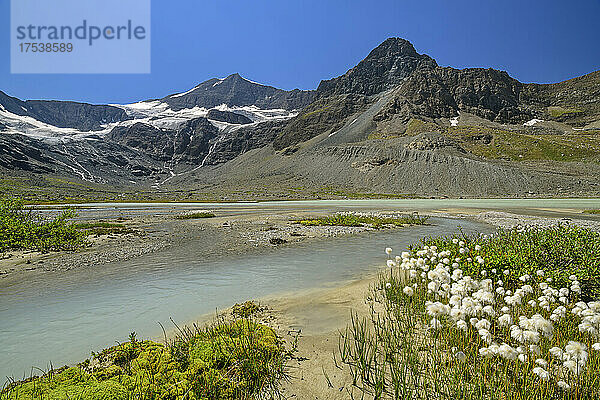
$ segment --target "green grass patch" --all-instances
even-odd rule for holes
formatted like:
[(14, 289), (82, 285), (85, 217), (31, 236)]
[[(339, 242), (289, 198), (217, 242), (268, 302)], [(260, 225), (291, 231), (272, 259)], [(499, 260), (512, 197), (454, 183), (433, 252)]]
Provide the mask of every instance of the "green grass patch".
[(35, 250), (43, 252), (65, 250), (75, 250), (85, 244), (85, 236), (71, 221), (76, 215), (74, 210), (68, 209), (60, 212), (57, 217), (45, 218), (39, 213), (25, 208), (21, 200), (12, 198), (1, 198), (0, 203), (0, 252), (12, 250)]
[(74, 223), (75, 227), (86, 235), (100, 235), (123, 234), (134, 233), (135, 231), (120, 223), (116, 223), (108, 222), (100, 221), (102, 222), (86, 222)]
[(330, 106), (325, 106), (325, 107), (312, 111), (302, 114), (301, 118), (304, 119), (312, 116), (323, 112), (332, 107)]
[(600, 155), (600, 144), (598, 135), (590, 134), (544, 134), (526, 133), (476, 126), (449, 127), (446, 134), (459, 141), (460, 145), (469, 152), (478, 156), (489, 159), (504, 159), (514, 161), (539, 161), (543, 160), (564, 161), (581, 161), (597, 159)]
[(201, 211), (199, 212), (194, 212), (176, 216), (175, 218), (178, 219), (182, 220), (193, 219), (212, 218), (216, 216), (214, 213), (207, 211)]
[(421, 225), (427, 223), (428, 217), (424, 216), (419, 216), (418, 214), (399, 216), (384, 216), (368, 215), (348, 213), (340, 213), (322, 217), (296, 220), (295, 222), (305, 226), (339, 226), (354, 227), (369, 226), (378, 229), (388, 226)]
[(414, 136), (422, 133), (431, 132), (439, 132), (440, 128), (437, 124), (430, 122), (424, 121), (419, 119), (411, 118), (408, 123), (406, 127), (405, 134), (407, 136)]
[(584, 210), (583, 213), (590, 214), (600, 214), (600, 209), (591, 209), (587, 210)]
[(547, 109), (549, 115), (554, 118), (560, 117), (566, 114), (572, 114), (581, 113), (584, 111), (576, 108), (564, 107), (556, 106), (552, 106)]
[(217, 400), (258, 399), (275, 398), (278, 393), (280, 380), (287, 376), (285, 364), (293, 352), (288, 351), (272, 329), (245, 318), (232, 321), (220, 320), (209, 326), (180, 329), (176, 338), (166, 344), (145, 340), (140, 342), (132, 332), (129, 341), (104, 350), (77, 366), (49, 372), (42, 377), (35, 377), (23, 382), (13, 382), (0, 392), (0, 400), (27, 400), (31, 399), (66, 400), (106, 399), (115, 400), (144, 399)]

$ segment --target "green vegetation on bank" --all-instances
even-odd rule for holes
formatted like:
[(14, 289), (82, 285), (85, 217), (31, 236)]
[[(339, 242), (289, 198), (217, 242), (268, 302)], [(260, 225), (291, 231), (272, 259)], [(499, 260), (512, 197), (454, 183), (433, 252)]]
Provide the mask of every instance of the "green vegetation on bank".
[(592, 214), (600, 214), (600, 209), (591, 209), (587, 210), (584, 210), (583, 213)]
[(305, 226), (341, 226), (352, 227), (369, 226), (378, 229), (388, 226), (421, 225), (427, 223), (428, 217), (416, 214), (399, 216), (382, 216), (361, 214), (349, 213), (338, 213), (328, 216), (296, 220), (296, 222)]
[(87, 222), (74, 222), (73, 220), (77, 215), (74, 208), (70, 208), (60, 211), (56, 217), (45, 217), (37, 210), (26, 208), (22, 200), (15, 198), (0, 198), (0, 253), (12, 250), (33, 250), (42, 252), (57, 251), (71, 251), (79, 249), (89, 243), (85, 238), (92, 235), (106, 235), (135, 233), (135, 231), (121, 223), (116, 223), (103, 221)]
[(369, 294), (370, 314), (363, 318), (354, 314), (347, 329), (341, 334), (339, 351), (342, 364), (351, 371), (355, 387), (370, 398), (410, 398), (515, 400), (530, 399), (600, 399), (600, 340), (599, 333), (600, 309), (598, 283), (600, 279), (600, 233), (572, 226), (559, 227), (503, 230), (494, 235), (428, 238), (400, 256), (388, 259), (389, 271), (384, 272)]
[(0, 201), (0, 252), (11, 250), (35, 250), (43, 252), (65, 250), (74, 250), (82, 246), (85, 242), (85, 234), (69, 221), (76, 215), (73, 210), (64, 210), (57, 216), (53, 218), (44, 218), (40, 214), (25, 208), (21, 199), (3, 198)]
[[(502, 279), (506, 285), (514, 286), (519, 283), (519, 278), (525, 274), (533, 275), (540, 269), (557, 285), (567, 285), (571, 275), (575, 275), (581, 284), (583, 298), (600, 298), (600, 233), (588, 229), (567, 225), (560, 225), (546, 228), (524, 228), (517, 230), (500, 230), (491, 237), (469, 237), (462, 239), (469, 242), (469, 247), (482, 246), (478, 254), (485, 259), (485, 264), (480, 264), (474, 260), (461, 263), (461, 268), (466, 275), (481, 276), (481, 271), (486, 270), (489, 277), (493, 279)], [(437, 246), (439, 250), (456, 247), (448, 237), (426, 238), (421, 244), (431, 246)], [(451, 252), (449, 259), (461, 257), (459, 252)], [(509, 271), (508, 275), (503, 274), (505, 270)], [(415, 246), (410, 250), (416, 250)]]
[(120, 223), (104, 222), (82, 222), (80, 223), (74, 223), (75, 227), (86, 235), (99, 235), (122, 234), (126, 234), (135, 232), (134, 230)]
[(209, 211), (200, 211), (198, 212), (189, 213), (177, 216), (174, 218), (182, 220), (193, 219), (211, 218), (215, 217), (215, 214)]
[(221, 319), (209, 326), (180, 329), (176, 338), (166, 344), (149, 341), (138, 341), (133, 332), (129, 341), (104, 350), (77, 366), (50, 372), (40, 378), (31, 378), (27, 381), (11, 383), (0, 392), (0, 400), (29, 400), (37, 399), (60, 400), (127, 400), (134, 399), (157, 400), (226, 400), (274, 398), (278, 392), (279, 381), (287, 376), (284, 364), (292, 354), (271, 329), (248, 318), (239, 318), (232, 321)]

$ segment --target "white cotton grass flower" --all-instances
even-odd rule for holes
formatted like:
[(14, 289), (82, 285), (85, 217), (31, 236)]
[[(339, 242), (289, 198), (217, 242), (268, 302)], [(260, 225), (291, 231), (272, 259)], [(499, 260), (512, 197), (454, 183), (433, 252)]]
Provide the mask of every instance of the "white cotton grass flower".
[(562, 349), (558, 347), (553, 347), (549, 349), (549, 353), (556, 358), (560, 360), (562, 360), (563, 356), (564, 353)]
[(563, 367), (573, 374), (576, 375), (580, 375), (578, 374), (582, 372), (582, 366), (575, 360), (570, 359), (563, 362)]
[(497, 355), (499, 352), (499, 345), (495, 343), (493, 343), (489, 345), (488, 348), (492, 353), (492, 354)]
[(467, 357), (465, 353), (461, 351), (459, 351), (455, 353), (455, 355), (456, 359), (460, 362), (465, 362)]
[(571, 359), (578, 360), (585, 362), (587, 359), (588, 355), (587, 351), (587, 347), (582, 343), (574, 341), (569, 341), (565, 348), (565, 352), (569, 355)]
[(403, 293), (409, 297), (412, 297), (414, 294), (414, 289), (412, 287), (408, 286), (407, 286), (403, 288)]
[(385, 284), (386, 289), (390, 289), (392, 285), (390, 284), (392, 283), (388, 282)]
[(530, 330), (525, 330), (523, 333), (524, 338), (525, 342), (532, 343), (538, 343), (540, 340), (540, 336), (538, 332)]
[(500, 356), (508, 360), (515, 360), (518, 356), (518, 352), (511, 346), (505, 343), (503, 343), (503, 344), (499, 346), (498, 352)]
[(512, 325), (512, 316), (509, 314), (504, 314), (498, 318), (498, 322), (501, 328), (506, 328)]
[(510, 329), (510, 334), (511, 338), (520, 343), (524, 343), (526, 339), (525, 340), (525, 336), (524, 331), (517, 326), (516, 325), (512, 325)]
[(535, 375), (536, 375), (541, 379), (545, 381), (549, 380), (550, 376), (549, 372), (544, 369), (545, 368), (539, 367), (534, 367), (532, 371)]
[(528, 360), (528, 356), (525, 354), (519, 354), (518, 356), (518, 360), (522, 363), (526, 363)]
[(530, 352), (534, 354), (539, 356), (541, 354), (541, 350), (539, 346), (534, 344), (533, 344), (529, 346), (529, 348)]
[(492, 335), (490, 331), (486, 329), (479, 329), (478, 332), (481, 338), (481, 340), (489, 344), (492, 340)]
[(456, 325), (458, 329), (466, 332), (467, 330), (468, 332), (468, 325), (465, 320), (460, 320), (456, 322)]
[(592, 349), (596, 351), (600, 351), (600, 343), (595, 343), (592, 345)]
[(557, 382), (557, 386), (562, 389), (564, 390), (568, 390), (570, 389), (570, 385), (569, 384), (562, 380), (561, 380)]
[(489, 358), (493, 356), (494, 354), (489, 348), (485, 347), (479, 349), (479, 354), (484, 357), (487, 358)]
[(544, 368), (547, 367), (548, 363), (546, 360), (539, 358), (535, 360), (535, 363), (539, 366)]
[(393, 250), (392, 248), (388, 247), (385, 249), (385, 253), (389, 256), (392, 254)]
[(476, 324), (475, 322), (475, 328), (479, 330), (483, 329), (488, 330), (490, 329), (491, 325), (491, 323), (486, 319), (481, 319), (483, 320), (479, 320)]
[(497, 314), (496, 313), (493, 307), (489, 305), (483, 307), (483, 312), (491, 317), (493, 317)]
[(432, 318), (431, 322), (430, 320), (430, 325), (432, 329), (436, 330), (441, 328), (442, 326), (441, 322), (436, 318)]
[(387, 259), (387, 266), (390, 268), (396, 267), (397, 265), (397, 263), (393, 260), (389, 259), (388, 261)]

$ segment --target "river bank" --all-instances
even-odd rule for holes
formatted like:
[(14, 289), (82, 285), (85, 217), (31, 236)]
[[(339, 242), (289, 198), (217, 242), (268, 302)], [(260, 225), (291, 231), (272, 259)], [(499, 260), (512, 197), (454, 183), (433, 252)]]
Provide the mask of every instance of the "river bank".
[[(287, 392), (309, 393), (314, 388), (310, 381), (324, 382), (318, 398), (337, 398), (345, 381), (333, 362), (331, 350), (337, 347), (337, 333), (348, 322), (350, 309), (360, 311), (364, 304), (364, 296), (377, 271), (385, 265), (384, 248), (388, 245), (399, 251), (425, 236), (457, 233), (459, 227), (466, 232), (494, 231), (486, 222), (515, 221), (522, 224), (531, 218), (564, 215), (576, 222), (598, 220), (589, 214), (580, 219), (581, 209), (567, 207), (523, 209), (518, 213), (484, 214), (501, 211), (469, 207), (401, 208), (395, 201), (374, 205), (350, 204), (318, 206), (299, 204), (285, 208), (273, 205), (252, 211), (242, 206), (215, 208), (216, 218), (183, 221), (174, 219), (187, 209), (142, 210), (126, 214), (121, 210), (89, 212), (86, 217), (97, 219), (123, 217), (133, 229), (147, 229), (142, 241), (150, 244), (149, 236), (163, 240), (167, 245), (154, 251), (110, 262), (111, 253), (125, 247), (119, 238), (95, 256), (102, 262), (95, 265), (92, 257), (87, 264), (78, 259), (70, 259), (75, 253), (63, 254), (52, 261), (58, 266), (63, 262), (77, 263), (69, 271), (45, 269), (52, 264), (44, 262), (40, 268), (0, 279), (3, 288), (0, 313), (7, 326), (1, 337), (5, 351), (0, 361), (22, 360), (3, 373), (18, 376), (22, 366), (41, 366), (52, 359), (54, 365), (80, 360), (118, 339), (124, 340), (133, 329), (142, 337), (160, 337), (157, 321), (169, 326), (169, 316), (179, 323), (192, 322), (201, 314), (206, 317), (235, 303), (257, 298), (270, 309), (270, 323), (282, 336), (291, 331), (303, 330), (299, 343), (298, 364), (293, 369), (295, 379)], [(340, 231), (327, 227), (308, 227), (303, 236), (296, 236), (297, 226), (291, 220), (308, 215), (322, 215), (345, 210), (372, 210), (376, 207), (386, 213), (393, 211), (410, 212), (414, 210), (434, 216), (430, 225), (377, 231), (344, 229)], [(336, 394), (324, 377), (322, 365), (331, 380), (340, 379)], [(274, 245), (269, 242), (272, 237), (288, 238), (288, 243)], [(138, 237), (129, 237), (132, 248)], [(30, 348), (22, 348), (26, 340), (31, 344)]]
[[(381, 263), (373, 272), (353, 280), (339, 283), (332, 288), (307, 290), (283, 296), (262, 298), (259, 302), (267, 308), (263, 313), (262, 321), (275, 329), (281, 337), (288, 338), (296, 332), (300, 333), (296, 358), (290, 364), (292, 379), (283, 383), (283, 393), (288, 398), (328, 400), (342, 400), (350, 398), (360, 398), (361, 394), (352, 385), (352, 377), (347, 369), (342, 367), (339, 358), (339, 336), (347, 327), (352, 313), (360, 318), (369, 316), (369, 304), (365, 297), (378, 280), (379, 274), (385, 274), (388, 269), (385, 265), (386, 258), (382, 250)], [(463, 217), (468, 217), (491, 224), (497, 227), (508, 229), (521, 226), (549, 227), (558, 224), (571, 224), (600, 232), (600, 222), (592, 220), (578, 220), (520, 215), (493, 211), (471, 214), (462, 212)], [(399, 252), (406, 249), (393, 249)]]
[[(101, 268), (103, 264), (121, 262), (152, 253), (163, 251), (168, 248), (199, 243), (202, 250), (198, 255), (203, 259), (214, 259), (227, 256), (268, 251), (282, 245), (356, 234), (376, 230), (368, 226), (308, 226), (297, 223), (298, 219), (315, 216), (322, 216), (326, 214), (313, 212), (269, 213), (233, 215), (226, 212), (217, 212), (214, 218), (186, 219), (178, 219), (182, 214), (173, 212), (166, 215), (120, 217), (116, 220), (104, 218), (98, 220), (104, 222), (119, 222), (128, 229), (124, 234), (115, 233), (92, 236), (88, 238), (88, 245), (80, 251), (43, 253), (35, 251), (10, 251), (0, 256), (0, 287), (4, 285), (12, 285), (33, 275), (50, 272), (69, 271), (76, 268)], [(399, 227), (387, 227), (384, 229), (396, 229)]]

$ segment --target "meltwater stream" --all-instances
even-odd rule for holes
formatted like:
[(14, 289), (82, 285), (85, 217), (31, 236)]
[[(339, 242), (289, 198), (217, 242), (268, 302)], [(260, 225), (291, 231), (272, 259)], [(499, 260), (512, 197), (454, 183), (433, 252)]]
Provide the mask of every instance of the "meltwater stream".
[(20, 378), (30, 375), (32, 366), (47, 369), (51, 362), (54, 367), (80, 361), (90, 356), (90, 351), (97, 351), (120, 340), (124, 342), (131, 331), (136, 331), (140, 338), (158, 337), (162, 334), (158, 322), (170, 328), (169, 317), (178, 322), (190, 321), (199, 316), (247, 299), (321, 286), (354, 278), (385, 265), (384, 247), (389, 246), (399, 253), (409, 245), (425, 236), (457, 233), (459, 225), (464, 232), (488, 232), (493, 229), (487, 225), (461, 220), (433, 218), (428, 226), (416, 226), (403, 229), (366, 233), (359, 235), (290, 245), (259, 255), (224, 257), (217, 261), (204, 261), (196, 256), (202, 243), (185, 247), (176, 247), (123, 262), (67, 272), (47, 273), (25, 283), (0, 288), (0, 377)]

